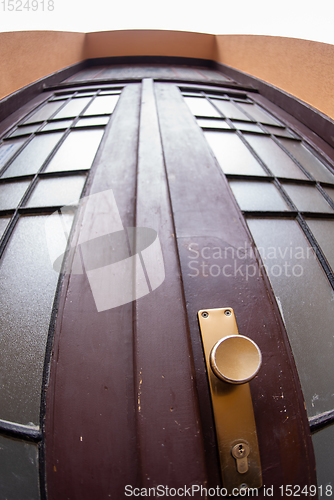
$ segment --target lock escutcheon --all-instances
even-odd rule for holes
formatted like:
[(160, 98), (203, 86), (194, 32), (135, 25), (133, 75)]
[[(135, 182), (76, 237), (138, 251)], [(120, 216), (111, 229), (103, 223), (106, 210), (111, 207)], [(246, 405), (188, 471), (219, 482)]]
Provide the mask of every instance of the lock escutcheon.
[(261, 365), (262, 355), (257, 345), (250, 339), (239, 334), (235, 316), (233, 309), (229, 307), (213, 309), (203, 309), (198, 311), (198, 315), (213, 410), (223, 485), (230, 495), (241, 483), (247, 485), (247, 488), (260, 488), (262, 483), (261, 465), (253, 407), (250, 389), (248, 381), (255, 377)]
[(247, 472), (248, 470), (248, 460), (247, 458), (250, 452), (250, 449), (247, 443), (242, 442), (233, 446), (231, 452), (236, 461), (237, 470), (239, 474), (243, 474)]

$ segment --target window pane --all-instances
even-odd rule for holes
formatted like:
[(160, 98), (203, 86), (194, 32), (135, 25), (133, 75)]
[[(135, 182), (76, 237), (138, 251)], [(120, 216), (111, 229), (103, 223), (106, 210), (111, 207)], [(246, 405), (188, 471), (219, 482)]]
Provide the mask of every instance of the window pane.
[(0, 210), (13, 209), (17, 207), (20, 201), (27, 189), (31, 181), (21, 181), (19, 182), (11, 182), (3, 184), (0, 184)]
[(215, 155), (224, 173), (229, 174), (267, 175), (255, 158), (243, 143), (241, 139), (234, 133), (225, 133), (205, 131), (205, 136)]
[(182, 92), (182, 95), (185, 97), (202, 97), (202, 94), (199, 92)]
[(333, 201), (334, 203), (334, 188), (323, 187), (325, 188), (323, 188), (325, 191)]
[(10, 218), (8, 217), (1, 217), (0, 220), (0, 238), (2, 237), (8, 224), (10, 220)]
[(314, 254), (296, 221), (292, 220), (274, 220), (248, 219), (248, 224), (256, 244), (260, 251), (264, 263), (268, 270), (268, 275), (280, 308), (287, 331), (297, 367), (303, 391), (309, 417), (330, 410), (334, 407), (333, 381), (334, 377), (333, 348), (333, 316), (334, 310), (333, 291), (320, 266)]
[[(45, 223), (48, 216), (27, 216), (20, 218), (3, 256), (0, 269), (0, 319), (1, 325), (0, 348), (1, 355), (0, 372), (0, 398), (1, 402), (0, 413), (1, 419), (27, 425), (39, 426), (39, 420), (41, 389), (46, 343), (53, 301), (59, 275), (53, 270), (49, 256), (45, 232)], [(58, 232), (54, 231), (49, 237), (49, 244), (60, 256), (64, 251), (64, 239), (59, 238)]]
[(241, 122), (233, 121), (233, 126), (239, 130), (246, 131), (252, 131), (256, 132), (263, 133), (263, 132), (259, 126), (255, 124), (248, 122)]
[(69, 176), (57, 178), (51, 178), (39, 180), (37, 185), (34, 190), (26, 205), (28, 207), (51, 206), (60, 206), (69, 205), (73, 202), (77, 202), (80, 197), (86, 177), (83, 175), (78, 175), (76, 176)]
[(281, 136), (289, 137), (293, 137), (291, 133), (287, 130), (285, 128), (270, 126), (266, 125), (265, 127), (267, 131), (274, 135)]
[(110, 116), (97, 116), (99, 117), (95, 117), (83, 118), (79, 119), (75, 126), (76, 127), (90, 126), (105, 125), (107, 124), (110, 118)]
[(39, 491), (39, 476), (38, 449), (37, 445), (21, 441), (10, 437), (0, 436), (0, 499), (13, 500), (18, 499), (37, 500), (40, 498)]
[(320, 220), (308, 219), (307, 223), (316, 239), (318, 243), (324, 252), (325, 256), (334, 271), (334, 220)]
[(309, 186), (289, 184), (284, 184), (284, 188), (296, 206), (298, 210), (308, 212), (321, 212), (332, 213), (333, 211), (327, 202), (322, 196), (320, 192), (313, 186)]
[(276, 187), (272, 183), (264, 182), (230, 181), (230, 186), (242, 211), (285, 211), (289, 209)]
[(225, 117), (237, 119), (242, 120), (247, 120), (248, 118), (244, 113), (235, 106), (232, 102), (223, 100), (216, 99), (212, 99), (212, 101), (224, 115)]
[(99, 94), (99, 96), (106, 95), (120, 95), (120, 91), (106, 90), (105, 91), (101, 91)]
[(198, 121), (197, 122), (200, 127), (214, 128), (221, 129), (226, 129), (230, 130), (231, 128), (226, 122), (225, 120), (217, 120), (205, 118), (200, 118), (196, 120)]
[(86, 98), (82, 98), (74, 99), (70, 100), (55, 116), (54, 118), (60, 118), (75, 117), (81, 113), (82, 111), (87, 105), (90, 102), (91, 98), (87, 97)]
[(65, 129), (71, 126), (73, 120), (61, 120), (59, 121), (52, 121), (48, 123), (44, 126), (42, 130), (45, 131), (57, 130), (61, 129)]
[(212, 94), (208, 91), (204, 93), (206, 94), (205, 95), (210, 98), (213, 98), (222, 100), (229, 101), (229, 98), (223, 94)]
[(94, 91), (90, 91), (92, 92), (80, 92), (80, 94), (75, 97), (79, 97), (77, 98), (81, 97), (91, 97), (95, 95), (97, 93)]
[(29, 134), (34, 132), (41, 126), (38, 124), (34, 125), (32, 125), (22, 126), (18, 127), (11, 135), (10, 133), (10, 137), (14, 137), (19, 136), (25, 134)]
[(280, 139), (280, 141), (286, 148), (317, 181), (324, 182), (334, 182), (334, 175), (327, 169), (323, 163), (319, 160), (303, 145), (299, 142), (286, 139)]
[(245, 137), (248, 142), (263, 161), (275, 176), (281, 177), (301, 179), (307, 179), (307, 178), (296, 164), (291, 159), (270, 137), (250, 135), (245, 135)]
[(55, 101), (49, 102), (45, 104), (34, 113), (26, 120), (25, 119), (25, 123), (42, 122), (48, 119), (62, 106), (65, 101), (61, 100), (62, 101)]
[[(333, 424), (321, 430), (312, 435), (312, 438), (316, 461), (317, 481), (319, 487), (322, 486), (322, 491), (326, 492), (326, 485), (334, 485), (334, 470), (333, 466), (334, 462), (334, 450), (333, 446), (334, 440), (334, 426)], [(322, 499), (327, 494), (323, 493)]]
[(13, 140), (7, 141), (2, 144), (0, 148), (0, 168), (2, 168), (13, 156), (22, 144), (24, 143), (25, 139), (19, 139), (17, 140)]
[(74, 94), (72, 93), (68, 94), (65, 94), (60, 96), (56, 96), (52, 98), (49, 102), (62, 101), (63, 101), (63, 104), (67, 98), (72, 96)]
[(110, 114), (113, 112), (119, 98), (119, 95), (111, 95), (107, 96), (96, 97), (91, 104), (85, 112), (84, 115), (96, 115)]
[(8, 178), (8, 177), (24, 175), (34, 174), (38, 171), (57, 143), (63, 134), (60, 133), (53, 133), (55, 134), (36, 135), (23, 150), (4, 173), (2, 177)]
[(255, 104), (245, 103), (239, 103), (239, 106), (256, 121), (261, 122), (266, 124), (279, 125), (279, 122), (275, 120), (272, 116), (267, 113), (260, 107)]
[(71, 132), (46, 168), (47, 172), (63, 171), (85, 169), (89, 169), (93, 161), (104, 131), (102, 130), (89, 130)]
[(52, 101), (59, 100), (63, 100), (70, 98), (68, 97), (72, 97), (74, 92), (60, 92), (55, 94), (55, 97), (52, 98)]
[(205, 98), (189, 97), (184, 97), (184, 99), (191, 111), (195, 116), (220, 117), (221, 116), (218, 112)]

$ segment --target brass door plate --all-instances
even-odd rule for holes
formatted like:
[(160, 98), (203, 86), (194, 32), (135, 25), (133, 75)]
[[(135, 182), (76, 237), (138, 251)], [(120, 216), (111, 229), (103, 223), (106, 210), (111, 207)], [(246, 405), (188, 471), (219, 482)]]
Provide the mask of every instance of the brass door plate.
[(249, 383), (240, 383), (234, 384), (226, 382), (217, 377), (211, 368), (210, 359), (210, 354), (214, 346), (223, 338), (233, 335), (239, 335), (236, 320), (233, 309), (229, 308), (221, 308), (217, 309), (206, 309), (198, 312), (199, 321), (213, 408), (223, 485), (230, 495), (235, 488), (260, 488), (262, 484), (261, 466), (255, 421)]

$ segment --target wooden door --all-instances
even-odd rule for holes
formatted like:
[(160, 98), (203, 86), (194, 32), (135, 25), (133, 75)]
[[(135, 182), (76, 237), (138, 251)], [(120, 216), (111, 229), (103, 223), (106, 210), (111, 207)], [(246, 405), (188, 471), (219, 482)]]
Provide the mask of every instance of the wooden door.
[[(260, 450), (264, 486), (273, 488), (275, 498), (286, 496), (285, 485), (309, 486), (316, 484), (314, 458), (307, 416), (297, 371), (280, 311), (268, 278), (261, 265), (251, 234), (231, 189), (231, 181), (246, 179), (244, 173), (224, 175), (203, 133), (231, 127), (232, 119), (219, 113), (219, 105), (238, 103), (235, 112), (242, 113), (242, 106), (252, 106), (244, 91), (157, 82), (145, 78), (142, 82), (125, 85), (96, 156), (85, 194), (92, 195), (112, 190), (123, 227), (150, 227), (157, 232), (162, 249), (165, 277), (162, 284), (137, 300), (98, 312), (87, 275), (70, 273), (64, 278), (57, 317), (46, 408), (46, 453), (48, 498), (117, 498), (157, 491), (182, 495), (185, 487), (193, 487), (194, 496), (201, 498), (206, 487), (211, 497), (214, 489), (222, 487), (212, 411), (196, 311), (206, 308), (233, 307), (240, 332), (257, 342), (263, 354), (263, 366), (251, 386)], [(233, 136), (244, 142), (241, 130), (257, 126), (259, 135), (268, 137), (272, 131), (260, 129), (261, 119), (250, 119), (246, 114), (243, 121), (235, 117)], [(194, 112), (212, 122), (201, 129), (189, 107), (196, 96), (212, 108), (212, 116)], [(85, 219), (75, 227), (73, 238), (79, 238), (87, 223)], [(224, 97), (215, 106), (199, 93), (204, 90), (214, 99)], [(276, 182), (265, 169), (258, 177), (272, 183)], [(258, 497), (268, 496), (268, 490), (260, 488)]]

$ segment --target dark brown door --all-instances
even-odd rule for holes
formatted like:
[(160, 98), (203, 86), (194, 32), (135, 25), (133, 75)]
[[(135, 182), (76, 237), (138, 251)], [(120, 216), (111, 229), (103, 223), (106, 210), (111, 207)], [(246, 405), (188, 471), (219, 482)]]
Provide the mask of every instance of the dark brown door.
[(39, 498), (60, 499), (125, 498), (132, 496), (218, 497), (224, 494), (213, 414), (197, 314), (198, 310), (228, 307), (234, 310), (240, 334), (254, 340), (262, 351), (263, 366), (250, 384), (261, 459), (263, 483), (257, 496), (313, 498), (332, 495), (333, 431), (333, 298), (334, 151), (310, 130), (257, 93), (208, 68), (137, 65), (87, 69), (67, 81), (49, 88), (2, 122), (0, 150), (0, 285), (1, 296), (0, 329), (0, 496)]
[[(92, 200), (94, 213), (102, 214), (100, 192), (109, 192), (124, 228), (145, 227), (156, 231), (161, 246), (165, 279), (155, 287), (158, 275), (161, 282), (161, 264), (155, 255), (143, 252), (135, 267), (134, 299), (115, 306), (112, 301), (99, 308), (95, 294), (116, 293), (110, 282), (102, 292), (93, 288), (89, 273), (68, 272), (64, 278), (57, 317), (46, 408), (46, 445), (48, 498), (121, 498), (160, 487), (163, 493), (168, 488), (182, 496), (183, 488), (191, 488), (200, 499), (203, 489), (222, 487), (212, 411), (197, 316), (198, 309), (233, 307), (240, 333), (253, 339), (263, 352), (263, 366), (251, 385), (261, 458), (264, 486), (273, 488), (275, 498), (286, 496), (285, 485), (316, 485), (313, 451), (303, 397), (295, 364), (278, 305), (245, 220), (246, 211), (254, 217), (262, 210), (240, 211), (233, 182), (258, 180), (262, 186), (280, 189), (259, 155), (247, 145), (242, 130), (250, 132), (252, 138), (268, 138), (276, 144), (275, 132), (260, 127), (264, 117), (248, 115), (256, 107), (243, 91), (211, 88), (213, 103), (197, 88), (180, 88), (175, 84), (154, 82), (150, 79), (125, 85), (94, 162), (85, 193)], [(208, 144), (219, 130), (230, 129), (229, 144), (240, 141), (241, 171), (225, 174)], [(80, 234), (92, 232), (103, 233), (101, 223), (80, 215), (71, 240), (80, 242)], [(266, 123), (278, 133), (288, 133), (282, 124)], [(276, 212), (280, 218), (285, 209), (263, 210), (269, 218)], [(249, 163), (252, 179), (248, 179), (241, 168)], [(258, 497), (266, 497), (266, 488), (260, 488)], [(202, 110), (192, 113), (190, 107), (200, 105)], [(144, 281), (148, 291), (138, 294)], [(236, 116), (228, 116), (233, 107)], [(200, 116), (197, 124), (193, 114)]]

